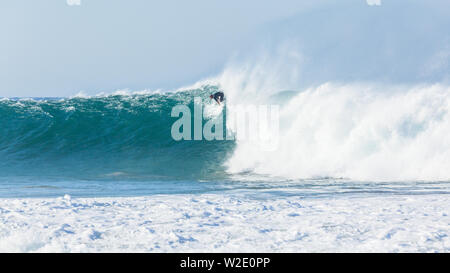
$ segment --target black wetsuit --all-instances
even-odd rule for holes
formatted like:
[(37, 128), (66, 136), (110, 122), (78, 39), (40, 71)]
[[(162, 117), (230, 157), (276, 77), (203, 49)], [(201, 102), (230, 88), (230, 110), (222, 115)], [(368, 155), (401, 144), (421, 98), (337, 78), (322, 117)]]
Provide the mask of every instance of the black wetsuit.
[(222, 92), (216, 92), (213, 96), (213, 97), (216, 101), (217, 102), (223, 102), (224, 98), (224, 93)]

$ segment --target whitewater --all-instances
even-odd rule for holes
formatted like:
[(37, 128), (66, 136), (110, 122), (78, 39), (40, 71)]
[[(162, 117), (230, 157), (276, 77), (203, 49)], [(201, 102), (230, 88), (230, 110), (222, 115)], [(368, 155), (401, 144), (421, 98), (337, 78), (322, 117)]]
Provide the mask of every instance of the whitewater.
[(197, 194), (159, 195), (141, 197), (89, 198), (72, 198), (68, 195), (56, 198), (0, 199), (0, 251), (5, 252), (448, 252), (450, 248), (449, 230), (450, 218), (448, 214), (450, 199), (447, 194), (391, 195), (315, 198), (308, 198), (280, 196), (264, 200), (238, 195)]

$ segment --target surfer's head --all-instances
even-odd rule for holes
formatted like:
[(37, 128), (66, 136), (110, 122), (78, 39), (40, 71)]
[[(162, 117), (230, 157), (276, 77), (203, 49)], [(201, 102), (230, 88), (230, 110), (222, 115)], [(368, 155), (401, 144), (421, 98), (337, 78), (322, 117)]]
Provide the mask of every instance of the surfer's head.
[(214, 96), (212, 95), (208, 96), (211, 98), (209, 99), (213, 99)]

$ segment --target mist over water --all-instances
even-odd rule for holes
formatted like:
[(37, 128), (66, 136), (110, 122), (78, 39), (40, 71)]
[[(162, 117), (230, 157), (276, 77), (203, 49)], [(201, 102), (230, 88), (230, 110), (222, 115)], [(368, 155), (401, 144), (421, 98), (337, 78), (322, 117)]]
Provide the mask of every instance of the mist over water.
[(301, 73), (308, 67), (302, 67), (302, 58), (297, 48), (291, 44), (285, 43), (280, 46), (275, 55), (264, 54), (253, 61), (244, 63), (232, 63), (215, 79), (226, 92), (230, 109), (239, 104), (276, 104), (280, 106), (279, 146), (277, 150), (272, 152), (262, 151), (255, 142), (237, 141), (233, 154), (225, 164), (229, 173), (249, 172), (264, 175), (294, 179), (307, 179), (328, 177), (367, 181), (393, 181), (450, 180), (450, 174), (450, 143), (448, 136), (450, 132), (450, 87), (446, 84), (411, 84), (364, 82), (328, 82), (306, 88), (300, 88), (302, 80)]

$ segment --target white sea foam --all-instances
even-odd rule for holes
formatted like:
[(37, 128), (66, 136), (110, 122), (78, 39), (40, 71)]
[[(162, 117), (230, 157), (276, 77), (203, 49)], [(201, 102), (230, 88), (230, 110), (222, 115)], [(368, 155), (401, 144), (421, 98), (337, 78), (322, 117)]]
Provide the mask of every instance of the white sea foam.
[(151, 95), (169, 93), (172, 91), (164, 91), (161, 89), (149, 90), (151, 89), (137, 90), (123, 89), (119, 89), (114, 91), (108, 92), (104, 92), (106, 91), (99, 92), (94, 95), (88, 95), (85, 91), (81, 91), (72, 96), (68, 97), (71, 98), (87, 98), (85, 99), (94, 98), (101, 98), (113, 96), (117, 96), (128, 97), (138, 95)]
[(273, 152), (261, 151), (254, 143), (244, 142), (238, 144), (233, 156), (228, 163), (229, 171), (234, 173), (250, 169), (257, 173), (295, 178), (326, 177), (341, 177), (365, 180), (450, 180), (450, 174), (450, 113), (450, 87), (441, 85), (412, 87), (396, 88), (367, 85), (345, 84), (347, 85), (325, 84), (299, 93), (280, 109), (280, 135), (279, 148)]
[(397, 196), (373, 196), (317, 198), (305, 199), (298, 197), (280, 197), (264, 200), (235, 195), (160, 195), (148, 197), (112, 198), (74, 198), (67, 195), (59, 198), (33, 199), (0, 199), (0, 252), (214, 252), (420, 252), (449, 252), (450, 198), (445, 194)]

